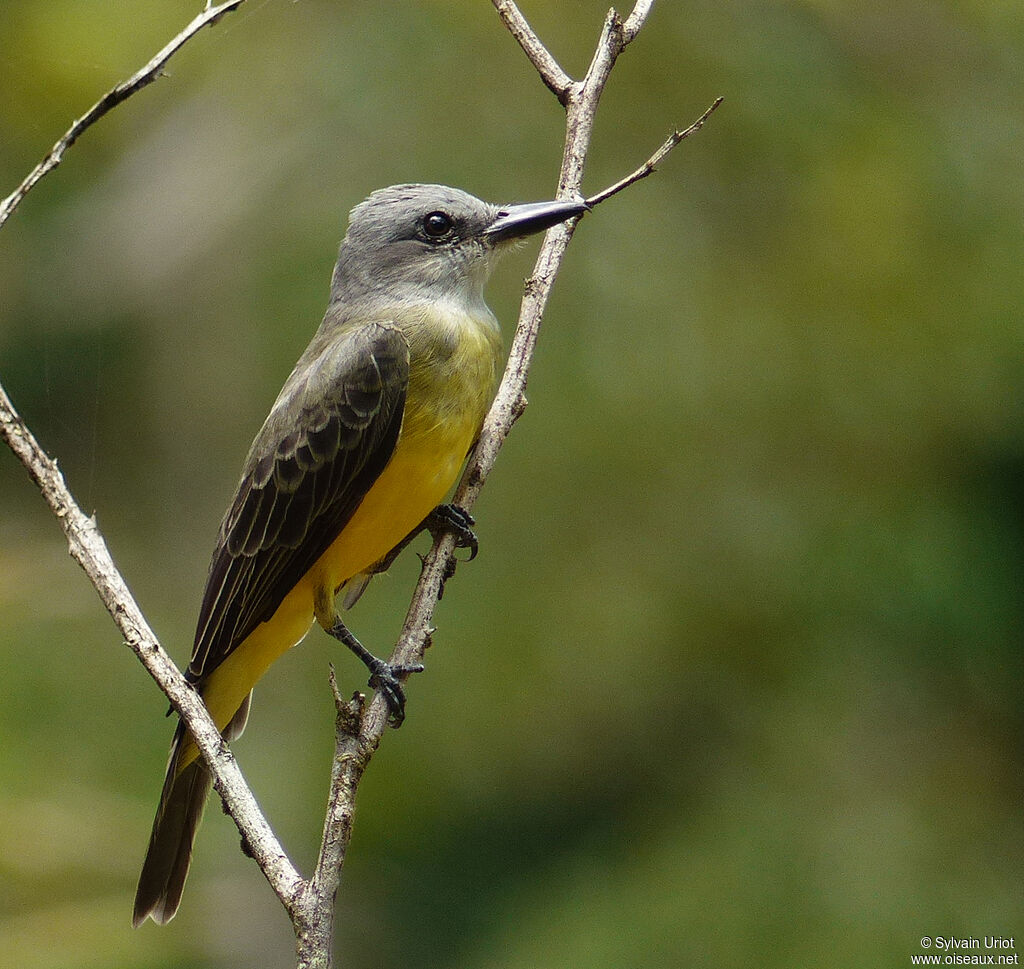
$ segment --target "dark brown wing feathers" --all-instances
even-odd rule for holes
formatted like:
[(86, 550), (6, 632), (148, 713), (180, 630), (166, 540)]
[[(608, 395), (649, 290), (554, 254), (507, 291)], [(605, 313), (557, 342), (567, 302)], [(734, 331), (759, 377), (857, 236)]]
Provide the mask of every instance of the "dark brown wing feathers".
[(308, 353), (297, 366), (251, 448), (236, 495), (223, 522), (201, 606), (193, 655), (187, 674), (194, 683), (210, 673), (259, 623), (269, 619), (287, 594), (340, 533), (392, 455), (401, 427), (408, 373), (408, 345), (396, 327), (384, 323), (367, 324), (327, 343), (319, 354)]

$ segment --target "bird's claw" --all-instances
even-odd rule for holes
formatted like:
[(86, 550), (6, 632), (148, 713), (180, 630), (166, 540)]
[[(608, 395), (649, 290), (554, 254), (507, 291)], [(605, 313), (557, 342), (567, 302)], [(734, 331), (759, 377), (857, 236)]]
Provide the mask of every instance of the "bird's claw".
[(389, 712), (389, 721), (394, 728), (400, 727), (405, 718), (405, 694), (401, 679), (414, 673), (423, 672), (425, 668), (422, 664), (400, 664), (392, 665), (383, 660), (375, 658), (367, 664), (371, 674), (367, 685), (377, 690), (384, 696)]
[(470, 548), (469, 562), (476, 557), (479, 547), (478, 539), (472, 528), (476, 520), (465, 510), (454, 504), (443, 504), (436, 507), (427, 518), (426, 526), (435, 537), (442, 532), (451, 532), (455, 537), (455, 548)]

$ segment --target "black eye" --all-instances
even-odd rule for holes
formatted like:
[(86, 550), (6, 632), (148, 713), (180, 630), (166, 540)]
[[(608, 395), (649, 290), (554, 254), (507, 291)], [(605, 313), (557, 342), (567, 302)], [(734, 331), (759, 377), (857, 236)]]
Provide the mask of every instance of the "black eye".
[(439, 239), (450, 233), (453, 228), (453, 220), (449, 215), (441, 211), (435, 211), (425, 216), (423, 220), (423, 231), (426, 236), (431, 239)]

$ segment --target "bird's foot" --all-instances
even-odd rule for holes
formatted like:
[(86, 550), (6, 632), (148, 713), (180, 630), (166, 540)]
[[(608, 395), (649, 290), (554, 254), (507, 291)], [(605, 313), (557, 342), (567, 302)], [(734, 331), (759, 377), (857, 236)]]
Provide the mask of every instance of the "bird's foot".
[(368, 683), (370, 687), (382, 693), (388, 706), (390, 724), (397, 729), (405, 719), (405, 694), (401, 679), (414, 673), (423, 672), (425, 668), (422, 664), (400, 664), (392, 665), (376, 657), (371, 657), (366, 664), (371, 674)]
[(445, 532), (450, 532), (456, 537), (455, 548), (467, 548), (471, 550), (467, 561), (472, 561), (478, 553), (479, 545), (477, 537), (472, 530), (475, 520), (468, 512), (454, 504), (443, 504), (437, 506), (426, 518), (423, 525), (435, 539)]
[(379, 691), (384, 697), (388, 707), (390, 724), (397, 729), (405, 719), (405, 695), (402, 683), (402, 679), (414, 673), (421, 672), (426, 668), (421, 664), (391, 664), (375, 656), (368, 650), (361, 643), (337, 616), (327, 632), (346, 646), (364, 663), (371, 674), (368, 683), (370, 687)]

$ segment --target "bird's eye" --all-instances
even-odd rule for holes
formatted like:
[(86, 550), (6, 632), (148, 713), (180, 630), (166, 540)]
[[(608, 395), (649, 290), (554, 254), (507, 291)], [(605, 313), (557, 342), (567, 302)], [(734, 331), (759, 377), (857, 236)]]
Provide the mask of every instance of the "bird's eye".
[(440, 211), (435, 211), (425, 216), (422, 223), (424, 234), (429, 238), (435, 240), (439, 239), (450, 233), (453, 227), (453, 220), (447, 213)]

